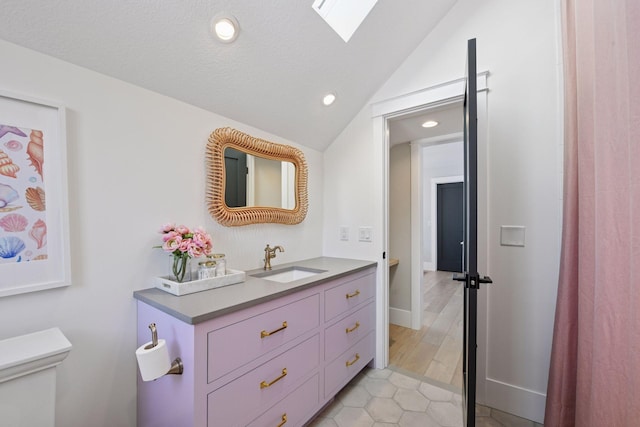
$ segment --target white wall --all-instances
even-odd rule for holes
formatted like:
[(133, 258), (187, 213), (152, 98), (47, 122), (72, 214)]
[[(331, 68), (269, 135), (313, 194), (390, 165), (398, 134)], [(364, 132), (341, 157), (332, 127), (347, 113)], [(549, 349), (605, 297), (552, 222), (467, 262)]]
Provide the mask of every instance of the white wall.
[[(376, 102), (440, 84), (464, 76), (466, 39), (478, 38), (478, 71), (489, 70), (489, 78), (487, 138), (488, 142), (488, 220), (486, 225), (489, 238), (487, 251), (488, 271), (495, 283), (485, 288), (481, 295), (480, 340), (483, 344), (479, 361), (479, 399), (492, 406), (542, 422), (554, 315), (559, 255), (560, 218), (561, 88), (557, 0), (514, 2), (502, 0), (459, 0), (449, 13), (371, 100)], [(370, 109), (367, 105), (325, 153), (325, 165), (331, 165), (331, 175), (336, 177), (353, 176), (351, 180), (325, 179), (325, 255), (342, 254), (348, 246), (355, 254), (366, 255), (366, 248), (342, 244), (333, 230), (341, 222), (355, 224), (365, 222), (380, 223), (373, 233), (382, 233), (382, 199), (376, 192), (384, 174), (384, 167), (376, 153), (382, 148), (374, 146), (373, 131)], [(523, 225), (527, 227), (525, 248), (499, 246), (499, 225)], [(367, 165), (354, 174), (352, 168), (355, 160)]]
[(432, 224), (435, 218), (432, 218), (432, 190), (431, 179), (436, 178), (458, 176), (463, 175), (463, 152), (462, 141), (442, 144), (426, 146), (422, 147), (422, 156), (423, 162), (422, 173), (423, 187), (422, 185), (423, 219), (423, 252), (424, 262), (429, 264), (430, 270), (436, 270), (434, 254), (432, 252), (433, 240), (438, 236), (433, 236), (432, 229)]
[[(286, 250), (273, 261), (279, 263), (322, 255), (323, 154), (251, 127), (142, 89), (7, 43), (0, 40), (0, 57), (7, 59), (0, 68), (0, 89), (61, 104), (67, 108), (67, 116), (70, 229), (73, 283), (70, 287), (0, 298), (0, 339), (58, 326), (74, 345), (71, 353), (58, 369), (56, 425), (68, 427), (105, 426), (136, 426), (136, 315), (132, 291), (151, 286), (152, 276), (168, 273), (168, 255), (151, 247), (159, 243), (158, 227), (164, 222), (175, 221), (190, 226), (202, 225), (212, 234), (215, 250), (227, 253), (228, 267), (245, 270), (259, 267), (265, 244), (282, 245)], [(303, 150), (309, 167), (309, 212), (304, 223), (293, 226), (263, 224), (232, 228), (222, 227), (211, 219), (205, 208), (205, 146), (209, 135), (216, 127), (230, 126), (267, 140), (294, 145)]]
[(255, 206), (263, 206), (282, 207), (282, 173), (281, 162), (265, 158), (255, 157), (254, 163), (255, 173)]
[[(381, 147), (372, 146), (371, 111), (366, 106), (352, 121), (324, 153), (325, 170), (324, 175), (324, 229), (323, 252), (327, 256), (345, 257), (368, 260), (380, 260), (382, 253), (382, 220), (380, 215), (382, 203), (382, 185), (381, 170), (383, 166), (382, 152)], [(358, 230), (359, 226), (374, 226), (372, 242), (358, 242)], [(348, 242), (340, 240), (339, 226), (348, 226), (350, 233)]]
[(411, 152), (409, 143), (395, 145), (390, 149), (389, 164), (389, 257), (399, 259), (399, 264), (389, 269), (389, 292), (390, 322), (404, 326), (410, 326), (411, 294), (411, 166)]

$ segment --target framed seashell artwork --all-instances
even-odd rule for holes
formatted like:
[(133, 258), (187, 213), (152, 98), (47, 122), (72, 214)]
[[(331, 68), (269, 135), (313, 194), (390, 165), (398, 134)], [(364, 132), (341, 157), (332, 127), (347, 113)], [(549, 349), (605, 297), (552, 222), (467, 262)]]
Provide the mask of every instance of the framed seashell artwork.
[(67, 186), (65, 108), (52, 103), (0, 91), (0, 297), (70, 285), (71, 280)]

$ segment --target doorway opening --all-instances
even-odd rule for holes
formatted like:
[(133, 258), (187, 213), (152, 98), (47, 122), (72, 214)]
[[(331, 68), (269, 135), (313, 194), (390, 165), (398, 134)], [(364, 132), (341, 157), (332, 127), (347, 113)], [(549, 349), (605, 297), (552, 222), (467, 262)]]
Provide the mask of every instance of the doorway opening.
[[(383, 171), (381, 178), (381, 207), (382, 253), (376, 297), (376, 349), (375, 368), (384, 368), (390, 364), (389, 352), (390, 344), (390, 324), (395, 322), (392, 299), (396, 290), (390, 281), (390, 271), (408, 263), (411, 270), (411, 291), (408, 300), (409, 307), (403, 307), (402, 312), (407, 323), (403, 327), (415, 331), (421, 330), (424, 305), (423, 282), (427, 261), (422, 255), (428, 245), (422, 245), (422, 234), (411, 234), (411, 260), (399, 259), (397, 266), (390, 266), (394, 255), (390, 243), (391, 238), (390, 225), (390, 177), (389, 162), (391, 142), (390, 127), (394, 119), (431, 108), (441, 107), (462, 102), (465, 91), (465, 79), (461, 78), (372, 104), (372, 118), (375, 146), (379, 148)], [(487, 272), (488, 260), (486, 254), (488, 243), (487, 224), (487, 142), (486, 138), (487, 116), (487, 82), (488, 72), (479, 72), (477, 76), (478, 108), (478, 224), (483, 224), (478, 230), (478, 247), (483, 249), (478, 255), (478, 267)], [(487, 330), (486, 293), (482, 292), (478, 294), (477, 401), (483, 402), (487, 387), (486, 358), (486, 336)], [(424, 208), (420, 203), (412, 203), (410, 208), (412, 228), (419, 227)], [(450, 134), (429, 142), (435, 145), (452, 142)], [(419, 151), (419, 146), (413, 143), (411, 150)], [(462, 123), (462, 112), (460, 112), (458, 123)], [(411, 192), (421, 193), (412, 187)], [(411, 167), (412, 172), (420, 169)], [(432, 271), (437, 267), (433, 264)], [(456, 129), (449, 132), (456, 133)]]
[[(390, 258), (399, 260), (398, 264), (389, 268), (389, 364), (395, 368), (410, 372), (457, 391), (462, 388), (462, 333), (463, 311), (462, 289), (459, 283), (452, 280), (453, 272), (460, 272), (462, 264), (462, 181), (463, 163), (462, 140), (462, 104), (454, 100), (444, 105), (426, 106), (418, 111), (396, 117), (389, 120), (389, 248)], [(436, 119), (441, 125), (423, 134), (407, 131), (412, 123), (415, 127), (428, 118)], [(420, 305), (417, 324), (412, 321), (414, 305)]]

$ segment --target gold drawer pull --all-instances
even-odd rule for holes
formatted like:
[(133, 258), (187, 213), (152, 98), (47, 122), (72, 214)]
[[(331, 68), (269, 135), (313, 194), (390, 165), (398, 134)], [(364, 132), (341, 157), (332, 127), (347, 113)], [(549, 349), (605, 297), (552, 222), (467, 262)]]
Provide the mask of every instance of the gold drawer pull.
[(283, 330), (287, 328), (287, 326), (288, 326), (286, 321), (284, 321), (281, 327), (270, 332), (268, 332), (265, 330), (261, 331), (261, 338), (263, 338), (274, 334)]
[(347, 334), (352, 332), (359, 328), (360, 327), (360, 323), (358, 322), (356, 322), (355, 326), (352, 328), (346, 328), (346, 332)]
[(348, 361), (346, 362), (346, 366), (348, 367), (356, 363), (360, 358), (359, 354), (357, 352), (353, 361)]
[(352, 294), (346, 294), (346, 298), (349, 299), (357, 296), (361, 293), (359, 292), (361, 291), (357, 290)]
[(275, 427), (282, 427), (287, 421), (287, 417), (286, 413), (282, 415), (281, 420), (281, 422)]
[(260, 389), (268, 388), (283, 378), (287, 375), (287, 369), (285, 368), (282, 369), (282, 374), (269, 383), (265, 382), (267, 381), (262, 381), (260, 384)]

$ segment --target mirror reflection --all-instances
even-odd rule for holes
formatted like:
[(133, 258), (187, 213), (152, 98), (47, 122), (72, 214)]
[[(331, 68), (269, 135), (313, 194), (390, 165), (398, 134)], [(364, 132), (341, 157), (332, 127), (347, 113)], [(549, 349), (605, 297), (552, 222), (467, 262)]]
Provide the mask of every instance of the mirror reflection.
[(230, 208), (259, 206), (291, 209), (295, 209), (295, 167), (292, 162), (276, 160), (254, 155), (227, 146), (224, 150), (225, 178), (225, 204)]
[(224, 226), (238, 226), (262, 223), (298, 224), (305, 219), (308, 208), (307, 179), (308, 175), (306, 160), (302, 151), (289, 145), (279, 144), (251, 136), (232, 128), (217, 128), (210, 136), (206, 151), (207, 179), (207, 208), (212, 217)]

